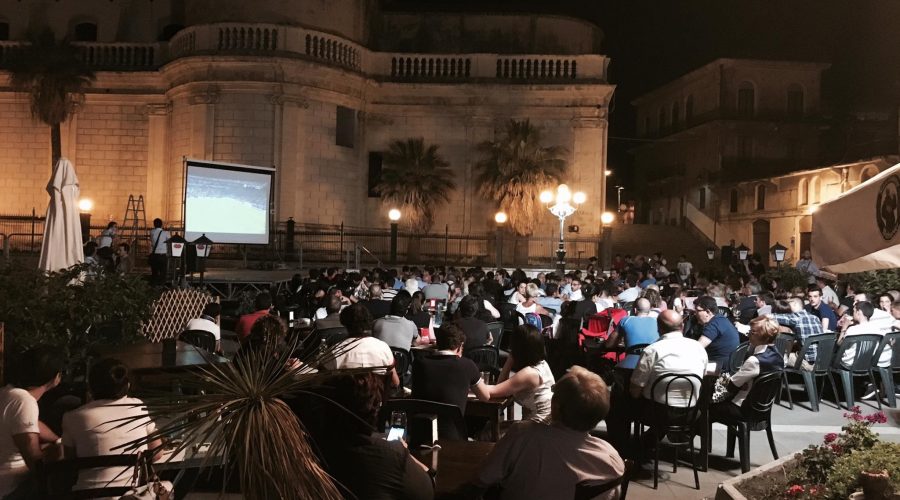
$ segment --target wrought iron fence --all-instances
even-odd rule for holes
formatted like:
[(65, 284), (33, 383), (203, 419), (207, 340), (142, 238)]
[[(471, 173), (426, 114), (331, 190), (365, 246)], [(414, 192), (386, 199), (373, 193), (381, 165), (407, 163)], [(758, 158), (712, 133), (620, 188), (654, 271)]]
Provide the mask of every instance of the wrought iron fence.
[[(216, 259), (252, 261), (258, 263), (295, 263), (300, 267), (311, 265), (331, 264), (349, 267), (383, 265), (390, 264), (391, 235), (388, 229), (363, 228), (341, 225), (335, 226), (294, 224), (283, 221), (277, 224), (269, 245), (250, 245), (214, 243), (212, 257)], [(397, 242), (397, 263), (495, 266), (499, 264), (505, 267), (522, 266), (554, 267), (558, 239), (554, 237), (518, 237), (508, 234), (489, 233), (471, 234), (455, 234), (446, 229), (442, 232), (416, 236), (400, 231)], [(40, 253), (45, 219), (34, 214), (27, 215), (0, 215), (0, 243), (7, 258), (12, 254)], [(567, 261), (571, 267), (585, 267), (590, 257), (599, 255), (599, 236), (581, 235), (566, 239)], [(131, 243), (133, 256), (149, 253), (149, 227), (130, 228), (119, 226), (118, 240)], [(97, 239), (107, 226), (91, 224), (88, 234), (91, 239)], [(183, 228), (177, 225), (166, 228), (173, 233), (183, 233)]]

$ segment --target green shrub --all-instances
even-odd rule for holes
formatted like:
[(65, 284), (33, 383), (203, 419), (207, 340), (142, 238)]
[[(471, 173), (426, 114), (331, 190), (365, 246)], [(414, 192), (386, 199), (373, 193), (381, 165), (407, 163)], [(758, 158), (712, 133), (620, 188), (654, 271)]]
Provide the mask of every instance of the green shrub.
[(876, 294), (885, 292), (895, 289), (900, 290), (900, 269), (888, 269), (884, 270), (880, 270), (849, 274), (844, 277), (853, 285), (855, 290), (863, 291)]
[(789, 265), (783, 265), (779, 267), (770, 268), (763, 276), (760, 281), (767, 288), (771, 287), (772, 283), (776, 282), (778, 288), (789, 291), (796, 287), (800, 287), (804, 289), (808, 286), (808, 280), (806, 275), (794, 267)]
[(836, 460), (832, 469), (828, 475), (826, 484), (830, 499), (845, 499), (859, 488), (859, 477), (861, 472), (872, 472), (886, 470), (891, 478), (891, 486), (894, 491), (900, 491), (900, 444), (894, 443), (879, 442), (872, 447), (847, 454)]

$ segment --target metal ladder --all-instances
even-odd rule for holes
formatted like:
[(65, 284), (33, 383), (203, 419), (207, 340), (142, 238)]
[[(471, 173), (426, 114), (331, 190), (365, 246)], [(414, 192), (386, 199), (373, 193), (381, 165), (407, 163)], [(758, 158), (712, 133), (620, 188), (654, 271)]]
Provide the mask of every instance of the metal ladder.
[(136, 199), (133, 195), (129, 195), (127, 206), (121, 229), (121, 239), (130, 244), (132, 255), (137, 252), (137, 245), (138, 241), (149, 238), (148, 234), (141, 234), (141, 230), (146, 228), (146, 219), (143, 195), (139, 195)]

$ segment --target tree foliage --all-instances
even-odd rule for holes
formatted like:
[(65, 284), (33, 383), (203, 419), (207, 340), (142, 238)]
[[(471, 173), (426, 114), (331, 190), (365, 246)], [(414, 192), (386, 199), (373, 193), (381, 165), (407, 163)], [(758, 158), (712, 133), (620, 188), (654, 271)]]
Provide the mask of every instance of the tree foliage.
[(527, 119), (523, 121), (510, 120), (506, 125), (505, 133), (497, 140), (485, 142), (477, 147), (484, 157), (475, 165), (478, 171), (477, 182), (480, 195), (494, 199), (508, 216), (509, 227), (520, 235), (527, 236), (533, 233), (540, 206), (538, 200), (540, 192), (560, 182), (567, 171), (566, 149), (560, 146), (542, 146), (541, 129), (533, 125)]
[(403, 221), (417, 234), (428, 233), (434, 222), (434, 215), (436, 207), (449, 201), (450, 192), (456, 187), (449, 164), (438, 152), (439, 145), (426, 145), (423, 138), (410, 138), (392, 142), (384, 156), (384, 168), (380, 182), (376, 187), (383, 202), (391, 207), (401, 210)]
[(31, 113), (37, 119), (52, 127), (53, 160), (61, 156), (59, 141), (59, 125), (67, 119), (75, 104), (95, 79), (94, 72), (79, 58), (78, 49), (66, 39), (57, 39), (52, 30), (46, 28), (30, 34), (28, 42), (24, 47), (14, 53), (8, 64), (13, 89), (29, 94)]

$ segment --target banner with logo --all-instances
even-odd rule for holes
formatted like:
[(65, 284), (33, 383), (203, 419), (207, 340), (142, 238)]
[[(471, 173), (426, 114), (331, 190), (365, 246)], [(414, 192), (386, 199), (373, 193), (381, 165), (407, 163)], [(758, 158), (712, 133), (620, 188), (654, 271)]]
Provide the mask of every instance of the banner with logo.
[(900, 163), (857, 186), (831, 201), (822, 205), (813, 215), (813, 222), (811, 246), (814, 259), (820, 267), (835, 273), (847, 273), (881, 269), (900, 268), (900, 189)]

